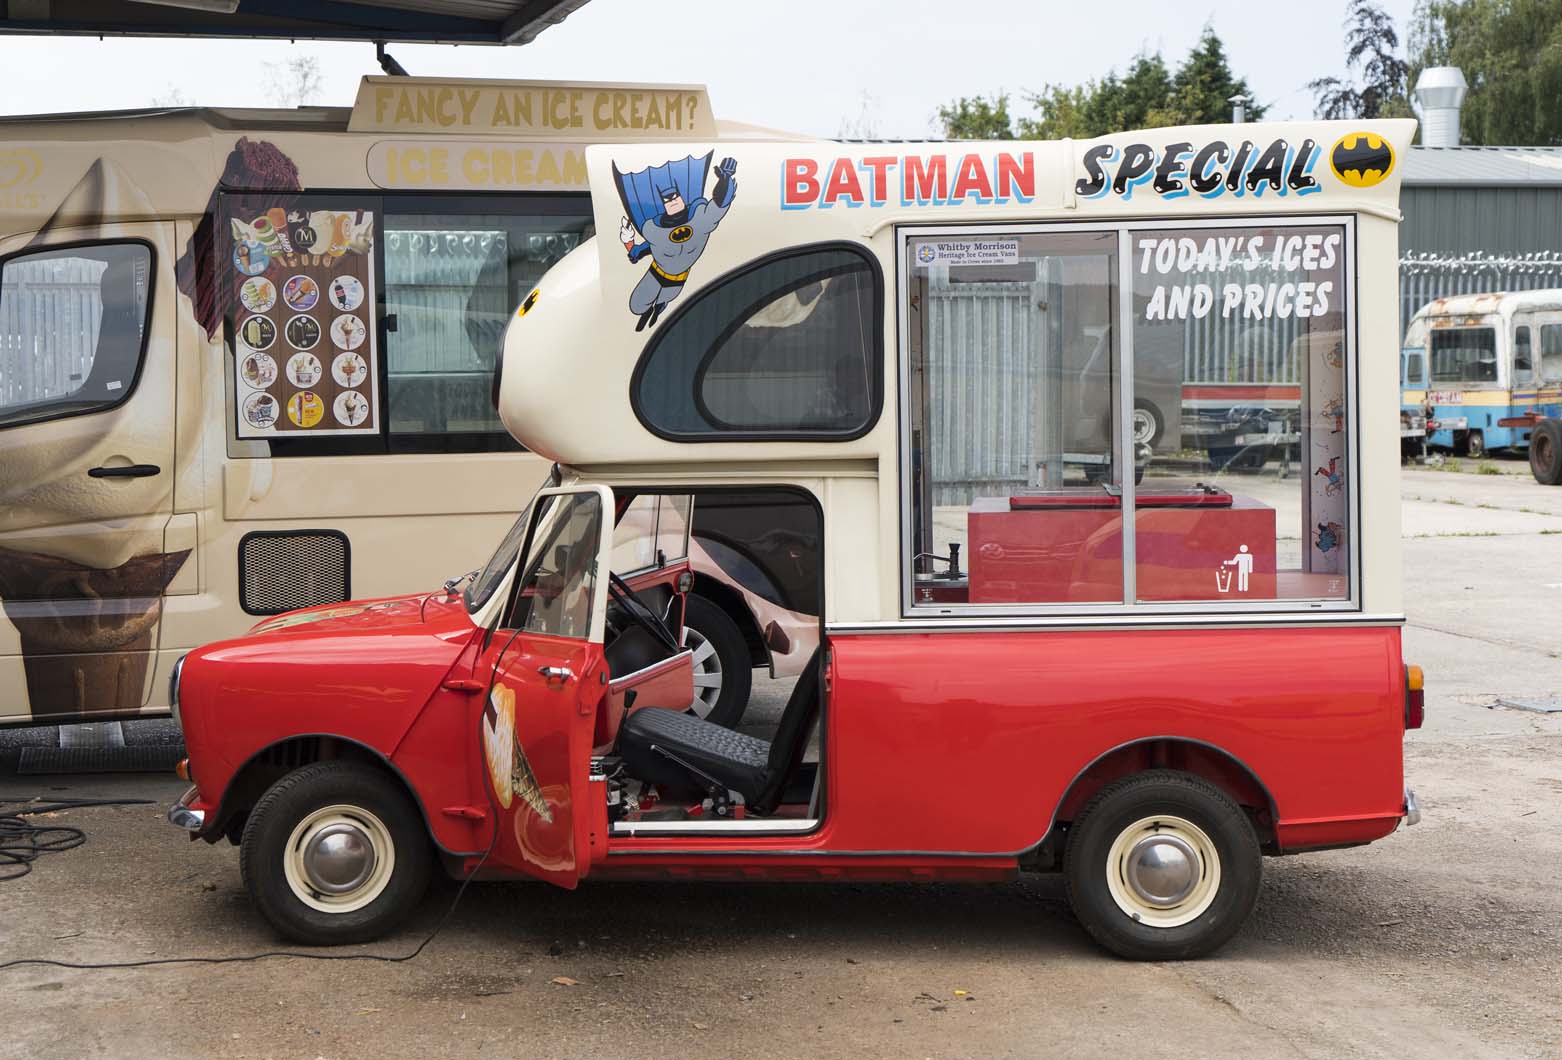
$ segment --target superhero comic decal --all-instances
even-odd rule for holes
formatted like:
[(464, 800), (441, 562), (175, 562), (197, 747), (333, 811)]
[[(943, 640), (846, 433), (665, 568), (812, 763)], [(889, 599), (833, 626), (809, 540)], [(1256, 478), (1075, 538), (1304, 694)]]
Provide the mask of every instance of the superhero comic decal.
[(716, 168), (716, 179), (709, 199), (703, 194), (714, 152), (698, 157), (692, 155), (626, 174), (613, 165), (613, 177), (626, 213), (618, 231), (631, 264), (649, 258), (649, 268), (629, 296), (629, 310), (637, 316), (637, 332), (654, 325), (667, 305), (677, 298), (714, 231), (731, 205), (736, 192), (736, 160), (725, 156)]

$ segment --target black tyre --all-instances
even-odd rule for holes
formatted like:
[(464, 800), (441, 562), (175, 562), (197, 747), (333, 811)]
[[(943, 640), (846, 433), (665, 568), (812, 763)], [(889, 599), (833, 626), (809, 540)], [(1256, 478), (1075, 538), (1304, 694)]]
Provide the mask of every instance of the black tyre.
[(1465, 436), (1462, 448), (1464, 455), (1476, 459), (1484, 457), (1487, 452), (1483, 432), (1476, 430), (1471, 430)]
[(1097, 793), (1072, 824), (1065, 852), (1064, 873), (1068, 896), (1077, 918), (1100, 945), (1120, 956), (1136, 960), (1186, 959), (1207, 954), (1227, 942), (1246, 921), (1257, 898), (1261, 877), (1261, 856), (1257, 836), (1246, 814), (1220, 791), (1194, 776), (1168, 771), (1153, 771), (1120, 780)]
[(336, 761), (309, 764), (289, 773), (265, 792), (249, 814), (241, 841), (240, 864), (243, 881), (263, 915), (285, 937), (308, 945), (335, 945), (373, 940), (398, 926), (418, 903), (427, 888), (432, 858), (431, 843), (419, 813), (398, 782), (382, 770), (360, 762)]
[(739, 723), (747, 707), (751, 689), (753, 664), (748, 646), (740, 629), (722, 608), (701, 596), (687, 596), (683, 644), (694, 651), (695, 698), (689, 709), (695, 715), (718, 725), (734, 727)]
[(1529, 442), (1529, 461), (1534, 478), (1542, 485), (1562, 485), (1562, 419), (1550, 418), (1539, 422), (1532, 431)]
[(1156, 404), (1144, 399), (1136, 399), (1133, 414), (1133, 441), (1136, 446), (1143, 445), (1153, 448), (1159, 444), (1164, 434), (1164, 417)]
[(1270, 456), (1270, 447), (1265, 445), (1255, 445), (1242, 447), (1220, 447), (1207, 449), (1207, 455), (1213, 472), (1250, 473), (1262, 471)]

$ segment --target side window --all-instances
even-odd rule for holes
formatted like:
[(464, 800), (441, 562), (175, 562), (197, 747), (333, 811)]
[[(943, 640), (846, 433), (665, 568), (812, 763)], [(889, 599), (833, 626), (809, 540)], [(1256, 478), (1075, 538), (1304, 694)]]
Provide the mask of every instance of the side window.
[(123, 402), (134, 388), (143, 357), (151, 291), (152, 252), (140, 243), (108, 243), (26, 252), (7, 259), (0, 274), (0, 428), (105, 410)]
[(1433, 328), (1430, 337), (1430, 350), (1433, 380), (1438, 382), (1494, 383), (1497, 379), (1497, 340), (1495, 328), (1488, 326), (1450, 326)]
[(590, 224), (589, 204), (581, 197), (578, 211), (544, 214), (481, 214), (387, 213), (384, 252), (386, 313), (394, 318), (394, 329), (386, 332), (389, 431), (393, 448), (442, 449), (448, 436), (491, 437), (497, 447), (514, 448), (490, 401), (492, 375), (510, 313), (550, 266), (579, 244)]
[(868, 257), (856, 249), (834, 246), (805, 250), (749, 267), (707, 289), (661, 326), (642, 356), (631, 385), (634, 408), (648, 429), (664, 437), (689, 441), (853, 438), (869, 430), (880, 412), (883, 391), (881, 341), (882, 280)]
[(1534, 381), (1534, 376), (1531, 349), (1531, 330), (1529, 326), (1518, 326), (1514, 331), (1513, 383), (1518, 384), (1527, 384)]
[(1562, 324), (1545, 324), (1540, 327), (1540, 380), (1546, 384), (1562, 382)]
[(1123, 602), (1122, 475), (1116, 444), (1118, 235), (1114, 232), (911, 238), (906, 247), (909, 439), (912, 464), (912, 592), (915, 605)]
[(525, 632), (584, 639), (589, 635), (592, 604), (595, 591), (602, 510), (600, 498), (594, 493), (545, 495), (538, 500), (529, 543), (517, 583), (511, 612), (503, 626)]
[(614, 530), (610, 567), (615, 573), (626, 574), (669, 563), (679, 562), (687, 557), (692, 496), (643, 494), (634, 498), (619, 518)]

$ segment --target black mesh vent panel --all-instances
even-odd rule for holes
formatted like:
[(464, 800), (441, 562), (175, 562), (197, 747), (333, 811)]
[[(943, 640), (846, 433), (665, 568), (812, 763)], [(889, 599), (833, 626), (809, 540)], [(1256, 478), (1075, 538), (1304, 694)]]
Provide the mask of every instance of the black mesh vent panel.
[(254, 615), (271, 615), (297, 609), (344, 601), (350, 598), (349, 551), (347, 538), (339, 532), (326, 530), (281, 531), (245, 534), (239, 545), (241, 606), (245, 612)]

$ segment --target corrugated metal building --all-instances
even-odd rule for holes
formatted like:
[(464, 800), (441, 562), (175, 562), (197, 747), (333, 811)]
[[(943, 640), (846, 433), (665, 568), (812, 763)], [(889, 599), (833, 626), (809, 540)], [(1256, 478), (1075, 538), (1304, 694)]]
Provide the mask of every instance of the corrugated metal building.
[(1401, 204), (1406, 218), (1401, 227), (1401, 310), (1402, 326), (1426, 302), (1450, 294), (1562, 287), (1562, 147), (1419, 146), (1411, 149), (1405, 161)]

